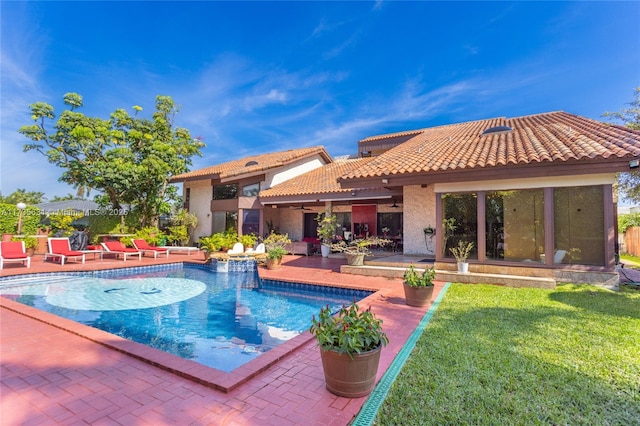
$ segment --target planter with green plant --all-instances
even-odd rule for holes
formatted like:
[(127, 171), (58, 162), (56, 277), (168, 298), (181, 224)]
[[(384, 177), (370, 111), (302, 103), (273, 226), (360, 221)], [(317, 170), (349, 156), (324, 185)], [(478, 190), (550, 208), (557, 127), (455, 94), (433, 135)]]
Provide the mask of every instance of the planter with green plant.
[(331, 244), (331, 250), (338, 252), (344, 253), (347, 259), (347, 263), (352, 266), (358, 266), (363, 265), (364, 257), (372, 254), (371, 249), (372, 246), (382, 247), (392, 242), (389, 240), (377, 237), (370, 237), (363, 239), (356, 239), (349, 242), (342, 240), (337, 243)]
[(318, 318), (313, 315), (312, 324), (309, 331), (314, 335), (321, 350), (321, 355), (327, 390), (337, 395), (347, 397), (360, 397), (369, 394), (375, 386), (375, 382), (381, 350), (389, 341), (387, 336), (382, 329), (382, 320), (376, 318), (370, 309), (362, 311), (355, 302), (348, 306), (343, 306), (335, 317), (328, 306), (321, 309)]
[(328, 212), (324, 213), (319, 213), (315, 218), (318, 223), (317, 234), (320, 239), (322, 244), (321, 247), (322, 256), (327, 258), (331, 250), (331, 244), (336, 234), (337, 216)]
[(419, 274), (415, 269), (412, 263), (409, 268), (404, 272), (403, 279), (404, 277), (403, 285), (406, 304), (412, 306), (424, 306), (430, 303), (433, 293), (434, 287), (433, 280), (435, 277), (435, 270), (433, 267), (425, 268), (422, 274)]
[(474, 245), (472, 242), (468, 242), (460, 240), (457, 247), (450, 248), (451, 253), (453, 254), (457, 262), (458, 272), (461, 273), (468, 273), (468, 264), (467, 260), (472, 250)]
[(272, 232), (264, 241), (267, 258), (266, 265), (268, 269), (275, 269), (279, 267), (283, 258), (287, 253), (285, 246), (291, 242), (287, 234), (279, 234)]

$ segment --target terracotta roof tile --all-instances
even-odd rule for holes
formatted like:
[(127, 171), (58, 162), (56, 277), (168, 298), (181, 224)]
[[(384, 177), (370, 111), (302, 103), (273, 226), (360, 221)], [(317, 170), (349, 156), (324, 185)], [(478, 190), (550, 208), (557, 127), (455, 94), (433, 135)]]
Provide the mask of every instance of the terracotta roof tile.
[(271, 197), (313, 194), (321, 194), (343, 192), (350, 192), (353, 188), (342, 188), (337, 181), (338, 177), (357, 169), (365, 165), (375, 158), (359, 158), (357, 159), (347, 159), (335, 160), (334, 162), (288, 180), (273, 187), (260, 192), (260, 198), (265, 199)]
[[(602, 159), (640, 156), (640, 131), (601, 122), (560, 111), (514, 118), (498, 118), (441, 126), (410, 132), (416, 134), (404, 143), (376, 157), (372, 161), (341, 176), (340, 181), (352, 178), (372, 178), (381, 176), (454, 170), (491, 168), (500, 166)], [(508, 126), (512, 128), (511, 132), (482, 135), (482, 131), (495, 126)], [(393, 138), (401, 133), (393, 133)]]
[(321, 145), (316, 147), (304, 148), (263, 154), (259, 154), (232, 161), (211, 166), (174, 176), (170, 181), (177, 182), (188, 180), (213, 178), (226, 179), (232, 177), (246, 175), (264, 171), (290, 163), (303, 158), (318, 154), (328, 162), (332, 161), (331, 157)]

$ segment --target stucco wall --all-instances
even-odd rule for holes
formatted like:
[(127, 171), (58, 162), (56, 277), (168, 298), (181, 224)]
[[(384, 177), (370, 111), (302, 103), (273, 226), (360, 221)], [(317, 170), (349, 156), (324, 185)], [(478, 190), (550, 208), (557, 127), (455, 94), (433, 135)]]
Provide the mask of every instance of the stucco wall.
[(437, 228), (435, 220), (436, 220), (435, 195), (432, 184), (424, 188), (419, 185), (404, 186), (403, 193), (403, 248), (404, 254), (413, 255), (422, 255), (435, 256), (436, 236), (431, 239), (427, 238), (428, 245), (425, 241), (423, 229), (428, 226)]
[(198, 224), (194, 231), (191, 232), (192, 241), (197, 242), (201, 236), (206, 236), (211, 235), (212, 226), (210, 212), (210, 206), (212, 195), (212, 187), (209, 180), (204, 180), (200, 181), (194, 181), (186, 183), (185, 188), (190, 188), (190, 194), (189, 211), (191, 214), (195, 214), (198, 220)]
[(265, 179), (261, 189), (267, 189), (292, 178), (315, 169), (324, 165), (325, 161), (318, 155), (311, 157), (302, 159), (287, 165), (285, 168), (279, 168), (266, 172)]

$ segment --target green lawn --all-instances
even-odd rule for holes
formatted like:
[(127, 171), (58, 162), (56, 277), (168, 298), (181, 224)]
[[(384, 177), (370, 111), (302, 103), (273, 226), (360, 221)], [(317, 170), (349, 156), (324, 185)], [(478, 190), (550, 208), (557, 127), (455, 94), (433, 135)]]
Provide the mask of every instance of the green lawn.
[(640, 257), (635, 256), (628, 254), (621, 254), (620, 258), (623, 263), (627, 262), (628, 267), (636, 268), (640, 266)]
[(377, 416), (375, 425), (466, 424), (517, 425), (553, 424), (590, 425), (640, 425), (640, 292), (631, 290), (614, 292), (587, 285), (561, 285), (555, 290), (519, 289), (487, 285), (453, 284), (444, 298), (391, 389)]

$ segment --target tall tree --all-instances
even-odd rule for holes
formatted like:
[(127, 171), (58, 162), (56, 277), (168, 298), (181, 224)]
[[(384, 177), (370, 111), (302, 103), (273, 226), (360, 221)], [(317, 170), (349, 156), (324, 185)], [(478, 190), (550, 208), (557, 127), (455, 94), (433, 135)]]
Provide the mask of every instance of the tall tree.
[(83, 105), (82, 97), (75, 93), (66, 93), (63, 102), (70, 107), (61, 113), (50, 133), (45, 125), (54, 118), (54, 107), (41, 101), (30, 106), (34, 124), (21, 127), (19, 132), (34, 142), (24, 146), (24, 152), (34, 150), (46, 156), (49, 162), (65, 169), (59, 180), (77, 187), (91, 188), (103, 193), (95, 198), (104, 205), (109, 204), (113, 209), (120, 210), (126, 205), (130, 205), (140, 213), (141, 226), (155, 225), (159, 214), (165, 212), (168, 197), (175, 196), (170, 189), (169, 181), (172, 176), (187, 171), (193, 155), (201, 155), (202, 142), (191, 137), (188, 130), (174, 125), (174, 119), (178, 109), (170, 96), (156, 96), (156, 109), (150, 120), (136, 117), (142, 108), (138, 106), (133, 107), (135, 112), (133, 117), (123, 109), (117, 109), (106, 119), (85, 116), (75, 110)]
[(16, 204), (20, 202), (30, 205), (42, 203), (45, 199), (43, 192), (30, 191), (26, 191), (26, 189), (18, 189), (6, 197), (0, 197), (0, 202), (7, 204)]
[[(632, 129), (640, 130), (640, 87), (635, 88), (635, 94), (634, 98), (631, 102), (627, 103), (628, 107), (624, 108), (617, 112), (606, 112), (602, 115), (613, 121), (621, 122), (623, 125)], [(634, 170), (636, 171), (619, 173), (618, 178), (618, 189), (624, 193), (627, 199), (636, 203), (640, 203), (640, 170)]]

